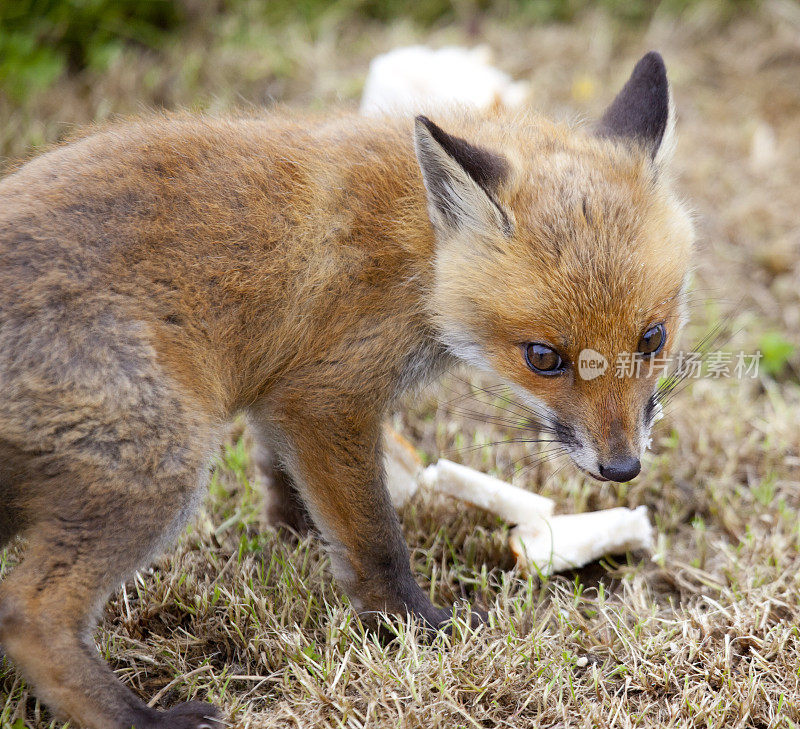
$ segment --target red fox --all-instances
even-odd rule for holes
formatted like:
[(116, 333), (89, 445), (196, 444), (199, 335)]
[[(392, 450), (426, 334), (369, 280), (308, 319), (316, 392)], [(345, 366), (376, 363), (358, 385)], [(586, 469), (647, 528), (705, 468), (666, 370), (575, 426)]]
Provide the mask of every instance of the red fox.
[(656, 411), (655, 376), (580, 378), (578, 354), (589, 347), (610, 361), (625, 351), (652, 357), (671, 348), (684, 318), (684, 291), (693, 238), (689, 216), (670, 189), (666, 161), (671, 126), (670, 95), (662, 58), (648, 53), (596, 126), (578, 130), (531, 117), (375, 119), (342, 116), (328, 119), (159, 117), (117, 124), (30, 160), (0, 182), (0, 547), (18, 533), (27, 539), (24, 561), (0, 584), (0, 644), (51, 709), (90, 729), (194, 729), (216, 725), (214, 708), (194, 702), (159, 713), (118, 681), (96, 654), (89, 634), (108, 593), (175, 539), (202, 497), (213, 456), (233, 415), (247, 411), (271, 450), (279, 483), (295, 490), (330, 549), (333, 571), (360, 611), (411, 613), (433, 629), (445, 623), (452, 612), (435, 608), (413, 578), (407, 548), (382, 479), (381, 421), (397, 396), (462, 359), (513, 384), (582, 469), (599, 479), (633, 479)]

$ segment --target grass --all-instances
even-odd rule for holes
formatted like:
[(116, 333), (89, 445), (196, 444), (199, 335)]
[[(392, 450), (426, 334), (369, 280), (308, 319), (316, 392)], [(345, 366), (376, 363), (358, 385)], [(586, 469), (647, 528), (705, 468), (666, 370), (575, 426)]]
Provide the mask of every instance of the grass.
[[(385, 645), (363, 629), (331, 577), (319, 542), (277, 532), (265, 523), (261, 476), (248, 456), (250, 434), (238, 432), (220, 454), (206, 506), (176, 547), (112, 596), (97, 634), (98, 646), (123, 681), (162, 708), (192, 697), (221, 704), (234, 727), (795, 727), (800, 725), (800, 414), (799, 161), (800, 113), (796, 4), (774, 2), (722, 24), (714, 4), (695, 5), (679, 18), (660, 13), (644, 28), (620, 25), (603, 13), (583, 13), (572, 25), (512, 25), (492, 17), (423, 31), (406, 22), (338, 25), (326, 33), (312, 33), (300, 23), (278, 29), (260, 20), (254, 5), (240, 17), (221, 16), (214, 28), (197, 29), (156, 56), (145, 49), (123, 48), (107, 69), (63, 76), (49, 92), (17, 101), (0, 96), (0, 155), (17, 159), (89, 122), (160, 105), (218, 111), (240, 104), (355, 105), (370, 57), (401, 42), (489, 43), (501, 66), (532, 83), (534, 105), (559, 118), (596, 115), (643, 51), (655, 46), (664, 52), (673, 81), (681, 134), (674, 167), (679, 187), (695, 206), (700, 235), (688, 342), (696, 340), (720, 319), (731, 319), (728, 351), (769, 349), (770, 368), (757, 379), (698, 380), (671, 402), (642, 475), (629, 485), (596, 484), (556, 462), (525, 469), (526, 444), (486, 445), (514, 435), (486, 422), (464, 420), (448, 402), (467, 388), (461, 378), (450, 378), (393, 414), (393, 421), (431, 461), (442, 455), (500, 475), (555, 499), (561, 512), (646, 504), (659, 534), (656, 555), (605, 559), (577, 572), (540, 580), (520, 576), (505, 545), (505, 524), (440, 497), (419, 494), (401, 513), (417, 577), (439, 605), (467, 599), (492, 608), (490, 623), (474, 631), (457, 624), (454, 634), (425, 645), (414, 625), (396, 623), (397, 639)], [(39, 729), (55, 725), (11, 666), (0, 667), (0, 725)], [(0, 569), (4, 574), (22, 554), (18, 546), (2, 555)]]

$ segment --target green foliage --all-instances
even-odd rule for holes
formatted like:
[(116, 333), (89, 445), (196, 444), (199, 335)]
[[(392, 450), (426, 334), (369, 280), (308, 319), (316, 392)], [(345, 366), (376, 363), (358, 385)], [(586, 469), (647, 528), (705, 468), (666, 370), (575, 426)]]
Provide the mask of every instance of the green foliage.
[(170, 0), (3, 0), (0, 4), (0, 87), (16, 99), (24, 98), (27, 94), (47, 89), (65, 70), (78, 71), (88, 68), (104, 69), (124, 45), (130, 42), (155, 49), (168, 38), (170, 32), (179, 28), (186, 17), (181, 5)]
[(795, 345), (784, 337), (784, 335), (776, 331), (771, 331), (764, 334), (759, 341), (759, 350), (763, 356), (761, 363), (761, 368), (764, 373), (774, 376), (780, 374), (785, 368), (795, 351)]
[[(405, 18), (418, 25), (428, 26), (441, 21), (469, 20), (484, 14), (500, 19), (513, 19), (523, 22), (569, 22), (588, 9), (599, 7), (624, 21), (637, 23), (648, 20), (659, 8), (671, 13), (683, 12), (695, 4), (694, 0), (566, 0), (421, 0), (411, 3), (404, 0), (303, 0), (271, 0), (263, 5), (269, 21), (279, 24), (299, 20), (312, 26), (322, 21), (327, 24), (356, 16), (384, 22)], [(754, 0), (721, 0), (720, 5), (732, 9), (754, 4)], [(229, 0), (228, 7), (240, 5), (240, 0)]]
[(30, 91), (38, 91), (46, 88), (61, 75), (64, 67), (63, 58), (52, 49), (38, 44), (33, 34), (1, 32), (0, 37), (0, 84), (14, 97), (18, 99), (23, 97)]
[[(48, 88), (65, 72), (79, 72), (86, 69), (103, 71), (126, 45), (134, 44), (157, 51), (175, 38), (192, 32), (207, 33), (233, 17), (278, 28), (294, 24), (304, 25), (313, 33), (329, 32), (333, 28), (348, 28), (359, 22), (390, 22), (403, 19), (421, 27), (451, 22), (470, 23), (484, 15), (497, 19), (522, 23), (570, 22), (588, 9), (599, 7), (623, 22), (638, 23), (647, 21), (657, 9), (672, 13), (681, 13), (694, 5), (693, 0), (490, 0), (372, 0), (219, 0), (195, 2), (191, 0), (0, 0), (0, 89), (17, 101)], [(715, 0), (724, 15), (754, 3), (758, 0)]]

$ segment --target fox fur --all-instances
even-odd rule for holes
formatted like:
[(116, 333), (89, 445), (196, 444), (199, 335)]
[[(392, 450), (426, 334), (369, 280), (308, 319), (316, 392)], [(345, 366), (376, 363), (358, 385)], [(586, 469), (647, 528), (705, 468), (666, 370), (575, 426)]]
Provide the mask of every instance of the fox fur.
[[(414, 581), (400, 528), (382, 479), (381, 420), (399, 395), (461, 359), (511, 382), (569, 448), (575, 462), (593, 475), (619, 454), (638, 458), (652, 423), (654, 377), (581, 379), (574, 368), (582, 348), (592, 348), (609, 359), (633, 350), (648, 325), (663, 322), (671, 347), (683, 318), (683, 292), (693, 240), (689, 217), (671, 190), (662, 150), (668, 130), (666, 78), (660, 56), (648, 54), (598, 127), (580, 130), (532, 116), (479, 118), (454, 112), (439, 119), (271, 116), (218, 119), (166, 115), (119, 123), (37, 157), (0, 181), (0, 547), (17, 534), (28, 538), (24, 561), (0, 584), (0, 644), (53, 710), (91, 729), (201, 728), (217, 725), (214, 708), (192, 702), (163, 713), (147, 707), (96, 656), (89, 633), (109, 591), (171, 543), (203, 496), (213, 455), (232, 417), (247, 412), (273, 455), (278, 482), (297, 493), (330, 550), (335, 574), (359, 610), (412, 613), (433, 628), (445, 623), (451, 611), (435, 608)], [(521, 353), (527, 342), (548, 342), (570, 367), (559, 377), (532, 372)]]

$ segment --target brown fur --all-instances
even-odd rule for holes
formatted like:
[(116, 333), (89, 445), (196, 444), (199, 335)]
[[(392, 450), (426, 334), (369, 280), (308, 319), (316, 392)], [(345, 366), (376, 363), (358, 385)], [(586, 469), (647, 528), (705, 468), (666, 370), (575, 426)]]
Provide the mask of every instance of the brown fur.
[(119, 124), (41, 156), (0, 181), (0, 540), (21, 532), (29, 539), (25, 560), (0, 586), (0, 643), (52, 708), (90, 728), (201, 727), (211, 708), (190, 704), (163, 715), (149, 708), (117, 682), (94, 654), (88, 632), (109, 591), (168, 544), (185, 523), (203, 492), (211, 458), (232, 415), (247, 410), (276, 457), (284, 490), (296, 490), (331, 549), (334, 569), (360, 611), (412, 612), (436, 627), (451, 613), (434, 608), (412, 578), (406, 545), (381, 478), (381, 418), (400, 393), (441, 371), (468, 338), (479, 340), (482, 362), (591, 434), (601, 451), (615, 437), (632, 442), (653, 382), (541, 378), (525, 368), (519, 343), (543, 338), (561, 343), (572, 356), (585, 345), (611, 356), (635, 345), (642, 327), (654, 319), (675, 322), (690, 244), (688, 225), (644, 149), (533, 119), (472, 119), (455, 115), (444, 126), (506, 160), (493, 189), (495, 213), (475, 208), (485, 222), (501, 208), (509, 227), (444, 233), (429, 205), (414, 150), (411, 120), (245, 118), (225, 120), (165, 117)]

